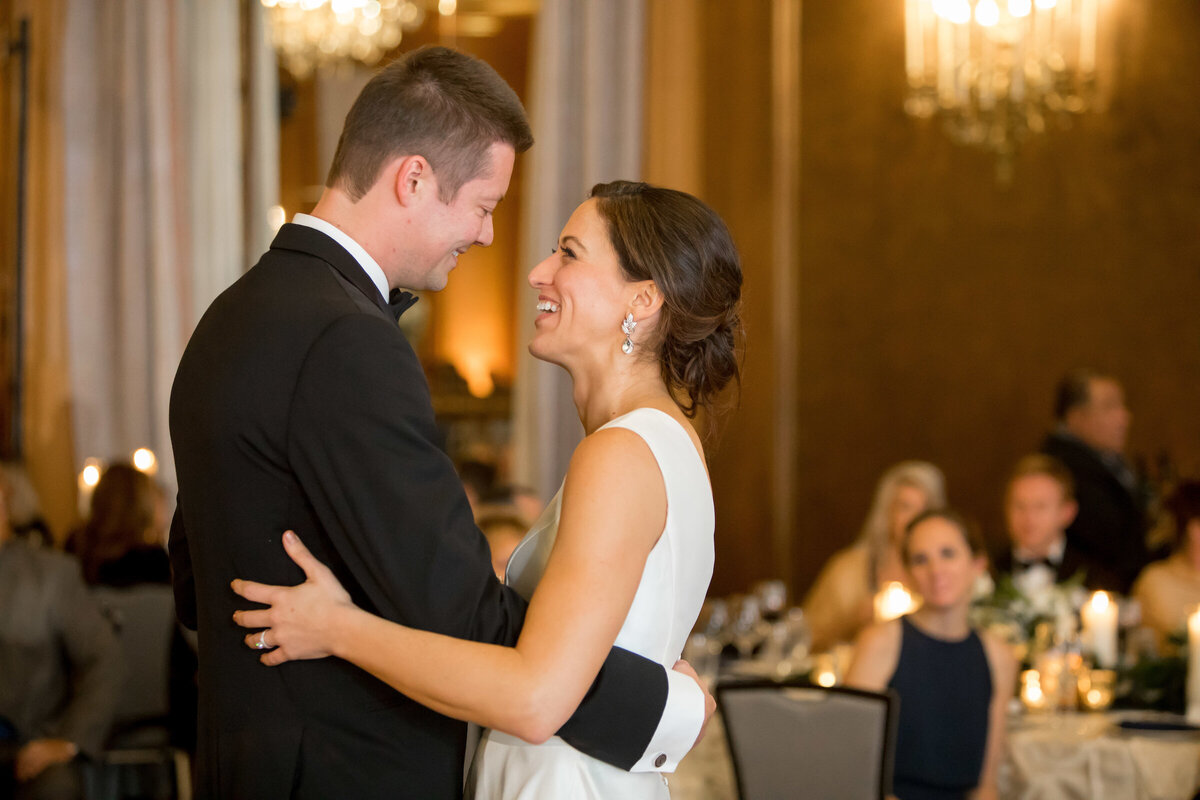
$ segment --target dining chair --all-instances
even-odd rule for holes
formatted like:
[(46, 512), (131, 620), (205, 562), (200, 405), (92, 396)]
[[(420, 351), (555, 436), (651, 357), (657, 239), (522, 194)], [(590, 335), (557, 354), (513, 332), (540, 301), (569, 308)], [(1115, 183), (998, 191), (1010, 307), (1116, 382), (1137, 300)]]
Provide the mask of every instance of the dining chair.
[(167, 585), (142, 584), (128, 588), (98, 588), (93, 591), (101, 607), (114, 626), (122, 651), (125, 673), (110, 735), (103, 753), (85, 772), (89, 798), (100, 800), (124, 800), (131, 798), (154, 800), (190, 800), (190, 765), (187, 753), (171, 746), (168, 722), (170, 709), (170, 654), (176, 626), (172, 588)]
[(783, 798), (822, 800), (872, 800), (885, 798), (890, 794), (899, 699), (894, 691), (872, 692), (842, 687), (820, 687), (803, 680), (774, 681), (758, 680), (717, 685), (717, 701), (723, 720), (741, 800), (776, 800)]

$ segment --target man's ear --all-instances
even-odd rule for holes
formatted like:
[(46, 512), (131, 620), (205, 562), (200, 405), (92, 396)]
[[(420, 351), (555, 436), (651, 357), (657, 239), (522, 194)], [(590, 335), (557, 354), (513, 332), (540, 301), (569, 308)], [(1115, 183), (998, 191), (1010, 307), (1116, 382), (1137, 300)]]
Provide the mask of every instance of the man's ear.
[(664, 301), (664, 297), (653, 280), (647, 280), (635, 284), (635, 293), (630, 303), (635, 319), (640, 322), (657, 314)]
[(1074, 500), (1065, 500), (1060, 508), (1059, 525), (1061, 529), (1067, 528), (1074, 520), (1078, 511), (1078, 503)]
[(394, 178), (394, 188), (397, 201), (403, 206), (409, 206), (424, 198), (431, 190), (436, 191), (436, 186), (431, 186), (433, 176), (432, 169), (428, 162), (422, 155), (410, 155), (400, 158), (397, 165), (392, 168), (396, 170)]

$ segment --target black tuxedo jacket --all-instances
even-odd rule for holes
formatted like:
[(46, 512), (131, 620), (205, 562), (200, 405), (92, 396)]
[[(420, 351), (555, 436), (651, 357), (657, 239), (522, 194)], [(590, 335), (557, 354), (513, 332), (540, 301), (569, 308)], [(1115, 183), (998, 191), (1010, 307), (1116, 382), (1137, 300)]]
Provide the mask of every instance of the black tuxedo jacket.
[[(171, 394), (170, 427), (181, 491), (169, 541), (180, 620), (199, 631), (200, 714), (197, 759), (198, 798), (387, 798), (458, 798), (461, 793), (466, 726), (417, 704), (351, 664), (332, 658), (264, 667), (231, 618), (245, 604), (228, 586), (235, 576), (275, 584), (298, 584), (304, 577), (282, 549), (281, 533), (293, 528), (317, 557), (330, 566), (359, 605), (393, 621), (462, 638), (512, 645), (523, 621), (525, 603), (495, 579), (487, 543), (476, 527), (453, 465), (436, 444), (439, 439), (424, 373), (377, 289), (352, 256), (325, 234), (303, 226), (285, 225), (259, 263), (214, 301), (201, 320), (182, 357)], [(655, 730), (666, 701), (667, 683), (662, 666), (615, 648), (587, 698), (560, 734), (580, 749), (625, 769), (637, 762)]]
[[(1055, 582), (1060, 583), (1074, 577), (1080, 570), (1084, 571), (1084, 585), (1088, 590), (1097, 591), (1122, 592), (1122, 578), (1087, 556), (1081, 552), (1068, 541), (1061, 560), (1055, 569)], [(992, 562), (994, 577), (1014, 574), (1015, 562), (1012, 549), (1007, 549), (997, 555)]]
[(1072, 474), (1079, 509), (1076, 518), (1067, 529), (1068, 542), (1087, 558), (1114, 574), (1119, 582), (1118, 591), (1127, 594), (1135, 578), (1149, 559), (1145, 542), (1146, 524), (1145, 503), (1139, 492), (1128, 489), (1104, 463), (1096, 452), (1081, 442), (1070, 437), (1051, 433), (1042, 444), (1042, 452), (1060, 460)]

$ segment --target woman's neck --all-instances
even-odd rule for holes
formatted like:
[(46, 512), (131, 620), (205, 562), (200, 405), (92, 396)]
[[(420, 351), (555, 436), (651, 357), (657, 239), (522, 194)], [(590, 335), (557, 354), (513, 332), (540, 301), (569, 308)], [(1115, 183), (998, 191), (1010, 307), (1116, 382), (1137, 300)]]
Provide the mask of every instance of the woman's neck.
[(674, 403), (661, 377), (657, 364), (631, 361), (627, 364), (617, 364), (607, 369), (570, 370), (573, 382), (573, 399), (586, 434), (590, 434), (613, 419), (637, 408), (647, 406), (665, 408)]
[(968, 618), (968, 603), (965, 602), (945, 609), (939, 609), (923, 606), (910, 615), (914, 624), (924, 632), (936, 638), (954, 641), (965, 638), (971, 631)]

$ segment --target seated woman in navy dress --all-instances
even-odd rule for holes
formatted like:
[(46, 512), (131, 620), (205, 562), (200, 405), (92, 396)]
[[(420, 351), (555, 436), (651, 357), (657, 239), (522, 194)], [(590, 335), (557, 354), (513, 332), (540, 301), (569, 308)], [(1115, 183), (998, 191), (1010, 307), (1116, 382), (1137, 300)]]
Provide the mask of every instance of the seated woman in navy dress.
[(906, 616), (866, 628), (858, 637), (854, 660), (845, 679), (848, 685), (871, 690), (894, 689), (900, 697), (893, 794), (901, 800), (988, 800), (996, 797), (996, 770), (1002, 751), (1007, 703), (1014, 693), (1015, 661), (1005, 641), (971, 629), (968, 614), (974, 580), (986, 571), (986, 559), (979, 534), (963, 517), (951, 510), (931, 510), (916, 517), (906, 529), (903, 554), (915, 589), (925, 598), (922, 607)]

